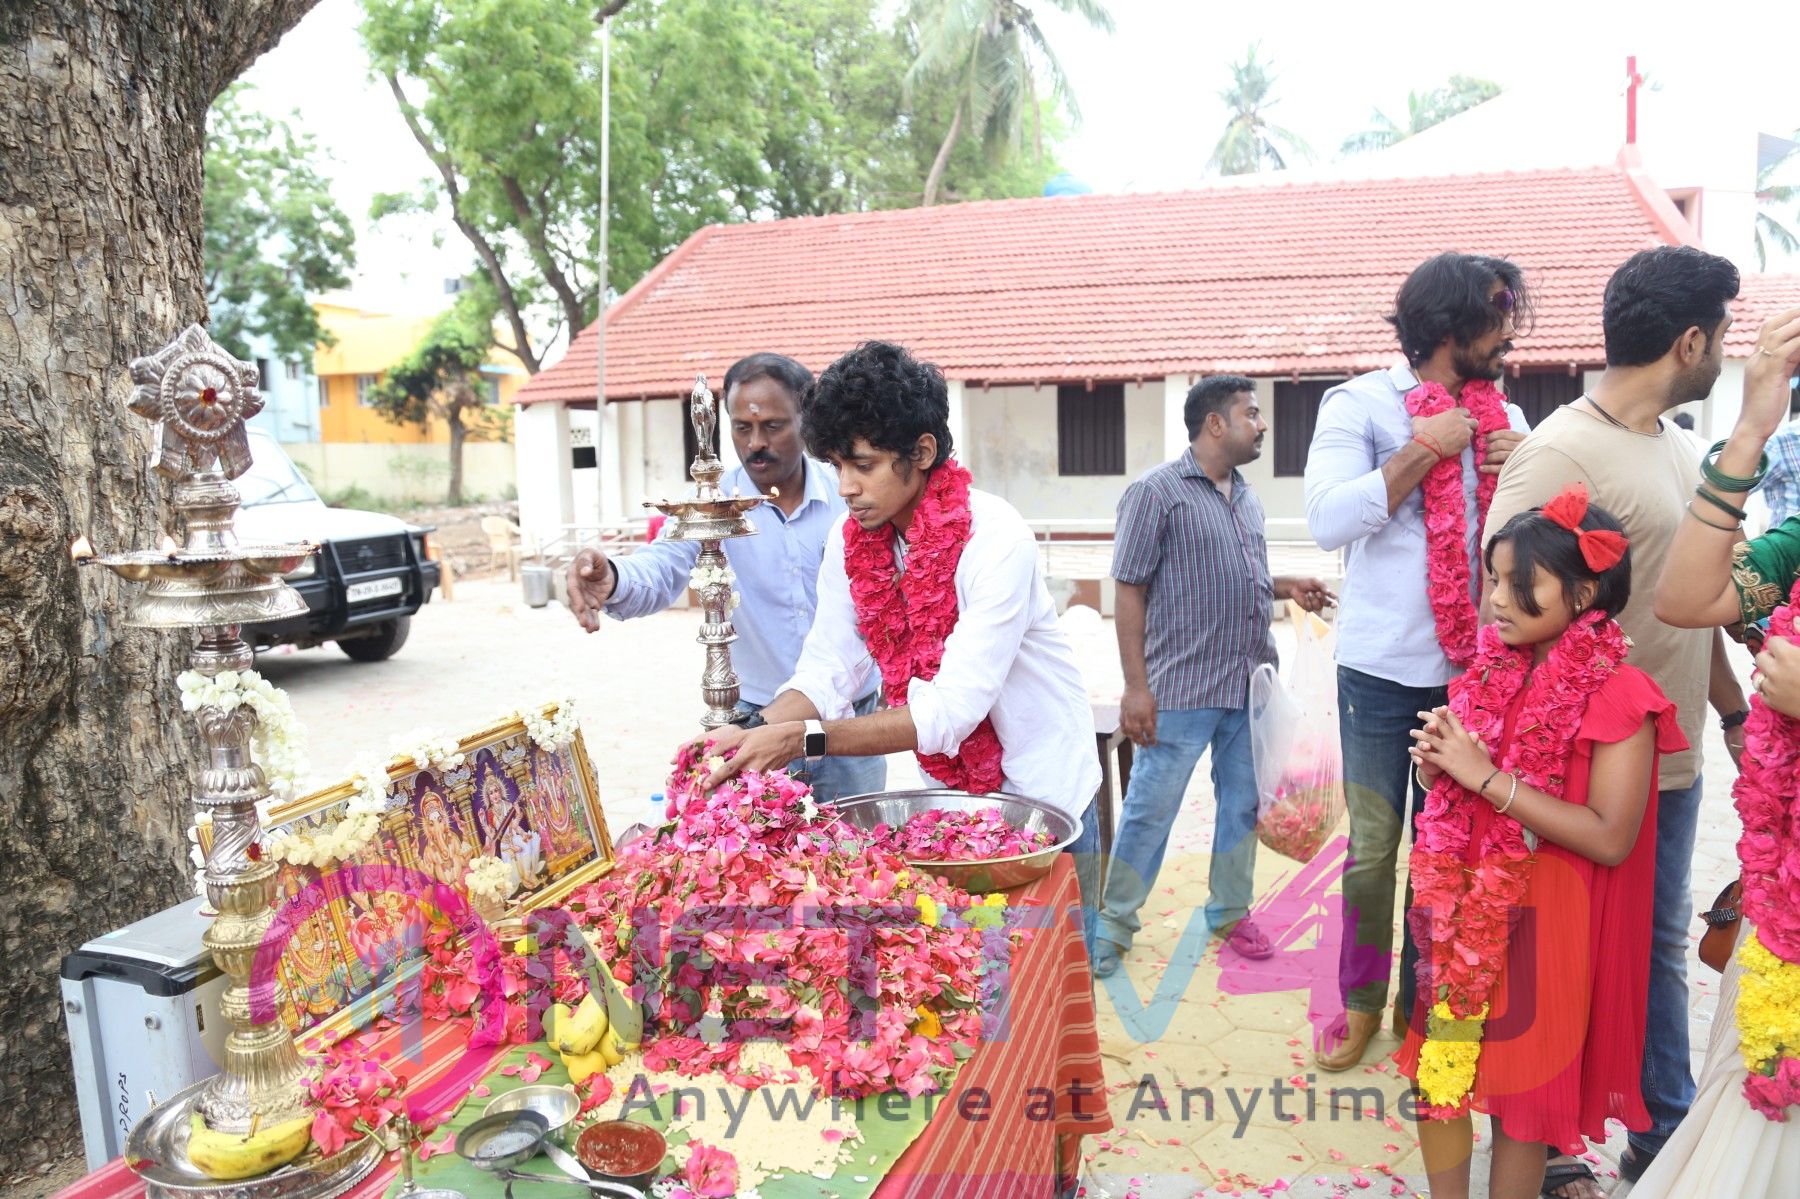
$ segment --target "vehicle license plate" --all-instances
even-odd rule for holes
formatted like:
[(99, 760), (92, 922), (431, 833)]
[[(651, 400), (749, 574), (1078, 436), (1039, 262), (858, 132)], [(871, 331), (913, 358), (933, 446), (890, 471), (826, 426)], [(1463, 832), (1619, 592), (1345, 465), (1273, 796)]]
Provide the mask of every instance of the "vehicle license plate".
[(357, 583), (349, 585), (346, 591), (347, 602), (354, 603), (382, 597), (400, 595), (403, 590), (403, 580), (397, 577)]

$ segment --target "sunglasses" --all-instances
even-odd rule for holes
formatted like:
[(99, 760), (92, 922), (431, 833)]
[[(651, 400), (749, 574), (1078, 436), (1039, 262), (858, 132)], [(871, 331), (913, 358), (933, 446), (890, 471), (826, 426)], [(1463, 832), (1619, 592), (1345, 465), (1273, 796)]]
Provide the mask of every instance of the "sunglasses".
[(1493, 305), (1500, 311), (1504, 313), (1510, 313), (1515, 310), (1516, 298), (1514, 291), (1509, 288), (1504, 288), (1494, 294), (1491, 298)]

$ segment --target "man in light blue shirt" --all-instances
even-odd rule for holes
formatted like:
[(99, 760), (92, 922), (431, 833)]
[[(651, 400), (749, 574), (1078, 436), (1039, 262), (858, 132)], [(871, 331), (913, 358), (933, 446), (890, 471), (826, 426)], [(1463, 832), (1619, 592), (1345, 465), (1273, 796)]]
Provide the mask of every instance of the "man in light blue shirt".
[[(1479, 600), (1477, 487), (1481, 474), (1495, 474), (1527, 429), (1521, 410), (1507, 404), (1511, 428), (1488, 436), (1486, 459), (1477, 464), (1472, 446), (1475, 422), (1461, 406), (1424, 419), (1408, 415), (1405, 396), (1422, 382), (1436, 382), (1457, 397), (1466, 381), (1501, 379), (1516, 320), (1528, 303), (1520, 268), (1503, 259), (1446, 252), (1417, 267), (1401, 287), (1392, 316), (1408, 365), (1367, 373), (1328, 391), (1323, 398), (1303, 478), (1309, 530), (1323, 549), (1347, 551), (1338, 622), (1339, 705), (1346, 801), (1350, 816), (1350, 855), (1343, 882), (1345, 924), (1339, 982), (1346, 1008), (1345, 1026), (1323, 1044), (1316, 1060), (1323, 1070), (1345, 1070), (1359, 1063), (1387, 1005), (1398, 849), (1424, 798), (1410, 779), (1409, 739), (1419, 713), (1447, 703), (1446, 685), (1457, 672), (1444, 653), (1427, 595), (1426, 530), (1421, 483), (1430, 469), (1449, 456), (1461, 459), (1472, 601)], [(1396, 1025), (1411, 1015), (1417, 949), (1408, 928), (1403, 943)]]
[[(829, 533), (846, 510), (832, 468), (804, 457), (798, 405), (813, 376), (802, 364), (780, 355), (762, 352), (739, 361), (728, 370), (723, 386), (729, 428), (741, 465), (724, 475), (719, 485), (726, 494), (763, 494), (773, 497), (747, 514), (758, 533), (722, 543), (742, 601), (732, 618), (739, 637), (732, 648), (733, 665), (741, 681), (740, 723), (753, 728), (760, 720), (760, 711), (792, 676), (815, 615), (817, 579)], [(699, 553), (699, 543), (660, 539), (632, 554), (611, 560), (595, 547), (583, 548), (567, 570), (571, 610), (590, 634), (599, 628), (601, 612), (623, 621), (666, 610), (686, 590)], [(885, 788), (885, 759), (826, 757), (810, 764), (813, 792), (822, 802)], [(875, 710), (877, 687), (855, 702), (858, 716)], [(804, 758), (790, 764), (797, 773), (808, 768)]]

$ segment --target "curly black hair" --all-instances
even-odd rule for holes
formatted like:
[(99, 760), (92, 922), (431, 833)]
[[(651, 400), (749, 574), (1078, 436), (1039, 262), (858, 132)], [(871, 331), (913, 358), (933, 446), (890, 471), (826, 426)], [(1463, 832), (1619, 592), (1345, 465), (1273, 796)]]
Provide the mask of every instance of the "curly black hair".
[(1415, 267), (1397, 293), (1394, 310), (1386, 319), (1395, 327), (1406, 360), (1415, 368), (1430, 358), (1447, 336), (1464, 346), (1502, 326), (1504, 315), (1491, 298), (1496, 282), (1512, 292), (1515, 328), (1526, 328), (1531, 314), (1531, 302), (1520, 267), (1506, 259), (1446, 251)]
[(936, 468), (952, 454), (953, 444), (949, 427), (948, 394), (943, 374), (935, 365), (919, 360), (903, 347), (886, 341), (864, 342), (825, 369), (807, 390), (801, 405), (801, 423), (808, 451), (814, 458), (849, 457), (858, 438), (877, 448), (908, 456), (922, 435), (930, 432), (937, 441), (937, 455), (926, 469)]

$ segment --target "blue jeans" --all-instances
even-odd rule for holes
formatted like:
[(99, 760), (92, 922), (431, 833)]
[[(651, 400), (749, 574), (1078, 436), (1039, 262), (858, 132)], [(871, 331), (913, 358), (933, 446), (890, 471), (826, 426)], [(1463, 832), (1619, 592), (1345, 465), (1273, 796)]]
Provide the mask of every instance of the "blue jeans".
[(1157, 713), (1155, 744), (1137, 749), (1107, 872), (1099, 924), (1099, 934), (1125, 950), (1142, 927), (1138, 914), (1153, 886), (1189, 782), (1202, 754), (1211, 749), (1211, 770), (1216, 812), (1206, 915), (1209, 928), (1217, 928), (1244, 917), (1252, 900), (1256, 839), (1257, 792), (1246, 708), (1163, 709)]
[[(1416, 713), (1446, 704), (1447, 689), (1408, 687), (1342, 666), (1338, 670), (1340, 722), (1346, 802), (1350, 819), (1349, 854), (1342, 885), (1345, 928), (1340, 954), (1339, 983), (1347, 1010), (1379, 1014), (1388, 1000), (1398, 851), (1419, 812), (1424, 796), (1412, 779), (1409, 732), (1420, 724)], [(1411, 1018), (1418, 951), (1409, 927), (1404, 926), (1399, 997), (1403, 1013)], [(1405, 901), (1410, 908), (1412, 896), (1409, 885)]]
[[(1648, 1131), (1629, 1133), (1629, 1143), (1640, 1156), (1659, 1152), (1692, 1103), (1697, 1090), (1691, 1073), (1689, 1037), (1689, 993), (1686, 981), (1689, 924), (1692, 918), (1691, 869), (1703, 783), (1698, 777), (1691, 786), (1659, 792), (1656, 837), (1656, 870), (1645, 1042), (1640, 1085), (1652, 1124)], [(1732, 1018), (1720, 1012), (1719, 1019)]]
[[(829, 756), (809, 765), (804, 757), (794, 759), (786, 769), (810, 783), (815, 799), (821, 802), (832, 802), (840, 798), (885, 790), (886, 784), (886, 761), (884, 756), (854, 757)], [(744, 727), (757, 727), (763, 706), (740, 700), (735, 708), (742, 716), (751, 718)], [(879, 696), (879, 690), (853, 705), (854, 716), (868, 715), (876, 709)]]

